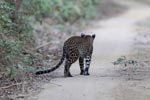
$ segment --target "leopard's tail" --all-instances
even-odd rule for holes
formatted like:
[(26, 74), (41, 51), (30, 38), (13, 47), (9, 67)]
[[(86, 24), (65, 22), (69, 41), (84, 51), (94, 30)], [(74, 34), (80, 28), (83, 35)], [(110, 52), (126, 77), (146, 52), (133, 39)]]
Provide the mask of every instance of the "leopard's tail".
[(51, 69), (41, 71), (37, 71), (35, 74), (37, 75), (49, 73), (56, 70), (56, 69), (60, 67), (60, 66), (63, 62), (65, 58), (65, 55), (64, 52), (60, 61), (56, 66), (51, 68)]

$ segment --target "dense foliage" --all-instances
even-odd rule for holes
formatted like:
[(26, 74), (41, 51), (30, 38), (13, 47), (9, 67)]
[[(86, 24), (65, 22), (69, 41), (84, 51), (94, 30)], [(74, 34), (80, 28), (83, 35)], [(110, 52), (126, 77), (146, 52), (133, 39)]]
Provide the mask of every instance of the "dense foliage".
[(97, 5), (99, 2), (99, 0), (52, 0), (54, 1), (50, 2), (50, 16), (60, 22), (68, 21), (70, 22), (74, 22), (79, 19), (83, 18), (84, 19), (90, 18), (94, 16), (95, 16), (96, 9), (95, 11), (96, 6), (94, 5)]

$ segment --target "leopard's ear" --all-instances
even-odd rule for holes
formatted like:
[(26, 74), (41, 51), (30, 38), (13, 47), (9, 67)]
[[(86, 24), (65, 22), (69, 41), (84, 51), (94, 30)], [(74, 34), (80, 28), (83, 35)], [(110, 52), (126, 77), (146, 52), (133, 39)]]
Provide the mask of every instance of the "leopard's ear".
[(92, 38), (95, 39), (96, 35), (94, 34), (93, 33)]
[(81, 37), (85, 37), (85, 34), (83, 33), (81, 33)]

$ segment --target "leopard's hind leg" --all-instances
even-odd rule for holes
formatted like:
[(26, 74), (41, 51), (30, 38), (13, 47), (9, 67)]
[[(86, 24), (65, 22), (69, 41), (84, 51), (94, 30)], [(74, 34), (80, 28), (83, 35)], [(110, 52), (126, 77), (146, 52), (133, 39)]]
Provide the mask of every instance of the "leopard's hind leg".
[(79, 61), (80, 69), (81, 70), (80, 75), (84, 75), (84, 61), (83, 57), (79, 57)]
[(64, 76), (67, 77), (72, 77), (71, 73), (70, 72), (71, 63), (67, 60), (66, 59), (64, 71)]

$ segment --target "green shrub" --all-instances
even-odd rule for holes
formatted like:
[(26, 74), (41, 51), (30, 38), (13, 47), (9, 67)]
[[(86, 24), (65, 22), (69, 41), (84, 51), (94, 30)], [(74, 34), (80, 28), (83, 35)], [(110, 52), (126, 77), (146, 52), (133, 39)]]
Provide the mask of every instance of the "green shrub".
[(93, 17), (94, 15), (95, 17), (96, 8), (100, 1), (98, 0), (52, 0), (50, 3), (50, 16), (59, 22), (72, 22), (70, 23), (74, 22), (79, 19), (88, 19)]
[[(22, 54), (23, 47), (24, 48), (30, 48), (34, 46), (33, 34), (29, 33), (33, 30), (32, 29), (30, 21), (31, 16), (34, 16), (34, 14), (31, 15), (30, 13), (29, 15), (24, 11), (28, 11), (25, 9), (24, 8), (24, 1), (27, 1), (25, 0), (4, 0), (0, 1), (0, 38), (0, 66), (3, 66), (1, 67), (0, 68), (0, 72), (3, 71), (7, 71), (2, 69), (15, 69), (18, 65), (18, 64), (23, 62), (26, 66), (30, 64), (24, 63), (25, 58), (26, 56)], [(18, 72), (17, 69), (16, 72)], [(29, 10), (28, 12), (30, 12)]]
[(126, 56), (122, 56), (120, 57), (115, 61), (112, 63), (115, 65), (125, 65), (123, 66), (132, 65), (137, 65), (138, 62), (136, 60), (128, 59), (127, 60)]

